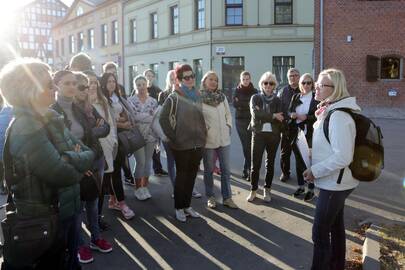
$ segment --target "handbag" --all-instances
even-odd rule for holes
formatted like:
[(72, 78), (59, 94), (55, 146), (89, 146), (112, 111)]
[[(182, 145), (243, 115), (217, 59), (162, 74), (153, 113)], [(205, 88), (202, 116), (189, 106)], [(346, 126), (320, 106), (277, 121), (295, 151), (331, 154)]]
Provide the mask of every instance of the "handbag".
[[(19, 177), (15, 174), (13, 162), (10, 151), (10, 136), (13, 120), (8, 128), (5, 142), (3, 160), (4, 158), (4, 169), (5, 179), (8, 190), (8, 195), (6, 209), (6, 218), (1, 221), (1, 225), (4, 238), (3, 251), (4, 261), (8, 264), (16, 268), (31, 267), (36, 265), (40, 259), (47, 251), (51, 250), (52, 246), (56, 243), (58, 227), (58, 215), (56, 209), (49, 205), (49, 211), (45, 214), (37, 216), (24, 216), (19, 214), (13, 199), (11, 191), (13, 185), (18, 185)], [(56, 200), (54, 205), (57, 205)]]
[(118, 135), (119, 145), (121, 150), (125, 155), (129, 155), (133, 154), (133, 153), (146, 145), (146, 142), (144, 138), (139, 129), (136, 126), (132, 128), (132, 129), (119, 132)]

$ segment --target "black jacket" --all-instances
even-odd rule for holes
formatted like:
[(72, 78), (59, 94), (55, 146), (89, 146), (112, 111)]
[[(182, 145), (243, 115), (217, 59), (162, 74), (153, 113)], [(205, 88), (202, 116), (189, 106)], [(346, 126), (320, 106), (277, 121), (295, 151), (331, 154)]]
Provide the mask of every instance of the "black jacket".
[[(313, 91), (312, 97), (307, 115), (307, 119), (304, 121), (297, 124), (295, 119), (290, 119), (288, 125), (290, 137), (294, 142), (298, 132), (298, 128), (305, 130), (305, 126), (307, 131), (306, 136), (307, 141), (310, 148), (312, 148), (312, 144), (313, 126), (316, 120), (315, 111), (317, 110), (317, 106), (319, 102), (314, 99), (315, 94)], [(300, 98), (301, 94), (299, 92), (298, 94), (294, 94), (292, 98), (290, 103), (288, 113), (295, 113), (298, 105), (302, 104)]]
[(294, 89), (290, 87), (292, 86), (288, 85), (283, 88), (283, 89), (279, 91), (278, 96), (280, 98), (282, 106), (282, 111), (285, 118), (288, 118), (288, 112), (291, 100), (294, 94), (300, 93), (300, 92), (299, 88), (295, 89)]
[(149, 95), (150, 96), (154, 98), (156, 100), (158, 100), (159, 93), (163, 91), (158, 87), (154, 85), (151, 85), (153, 86), (147, 88)]
[(250, 101), (252, 96), (258, 93), (257, 89), (254, 88), (252, 83), (247, 87), (243, 87), (243, 86), (239, 84), (235, 90), (234, 96), (233, 99), (233, 105), (236, 110), (235, 111), (235, 119), (246, 119), (250, 120), (251, 116), (249, 106)]
[[(270, 101), (266, 101), (263, 93), (253, 95), (250, 102), (250, 110), (252, 118), (249, 126), (249, 130), (251, 130), (256, 133), (260, 133), (262, 129), (263, 123), (271, 123), (272, 127), (272, 133), (279, 135), (282, 129), (282, 123), (274, 118), (274, 113), (281, 113), (281, 102), (279, 98), (274, 94), (273, 97)], [(265, 109), (265, 103), (267, 106), (268, 110)]]

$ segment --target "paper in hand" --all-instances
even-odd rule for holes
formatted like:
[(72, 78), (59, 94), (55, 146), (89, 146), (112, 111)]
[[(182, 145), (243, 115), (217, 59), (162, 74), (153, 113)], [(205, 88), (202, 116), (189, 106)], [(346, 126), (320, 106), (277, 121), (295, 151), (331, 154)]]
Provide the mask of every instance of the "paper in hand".
[(310, 168), (311, 167), (311, 163), (310, 152), (308, 144), (306, 139), (305, 134), (303, 130), (299, 129), (299, 130), (296, 142), (297, 147), (304, 162), (306, 166), (306, 168)]

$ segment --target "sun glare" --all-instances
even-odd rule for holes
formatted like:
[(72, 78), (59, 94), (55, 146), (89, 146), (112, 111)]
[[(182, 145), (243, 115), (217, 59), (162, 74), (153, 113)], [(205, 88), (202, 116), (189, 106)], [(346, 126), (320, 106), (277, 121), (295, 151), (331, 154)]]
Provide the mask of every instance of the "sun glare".
[(19, 5), (22, 1), (2, 1), (1, 7), (0, 10), (0, 40), (7, 41), (4, 39), (7, 39), (11, 34), (15, 34), (15, 32), (16, 11)]

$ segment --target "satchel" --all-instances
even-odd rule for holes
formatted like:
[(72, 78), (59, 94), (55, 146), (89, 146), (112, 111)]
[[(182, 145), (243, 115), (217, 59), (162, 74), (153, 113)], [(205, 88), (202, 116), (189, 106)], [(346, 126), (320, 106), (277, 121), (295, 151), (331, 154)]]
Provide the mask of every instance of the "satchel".
[(16, 268), (31, 267), (36, 265), (42, 256), (50, 250), (55, 243), (57, 238), (58, 218), (57, 214), (55, 213), (44, 216), (34, 217), (25, 216), (25, 217), (20, 216), (15, 212), (8, 212), (5, 219), (3, 219), (1, 223), (4, 239), (3, 253), (4, 259), (7, 263)]
[(146, 142), (144, 138), (139, 129), (136, 126), (132, 128), (132, 129), (119, 132), (118, 135), (119, 145), (121, 149), (121, 150), (124, 154), (130, 156), (128, 155), (134, 154), (133, 153), (146, 145)]

